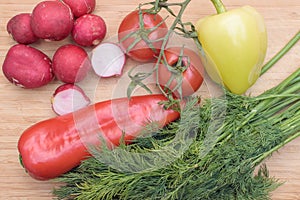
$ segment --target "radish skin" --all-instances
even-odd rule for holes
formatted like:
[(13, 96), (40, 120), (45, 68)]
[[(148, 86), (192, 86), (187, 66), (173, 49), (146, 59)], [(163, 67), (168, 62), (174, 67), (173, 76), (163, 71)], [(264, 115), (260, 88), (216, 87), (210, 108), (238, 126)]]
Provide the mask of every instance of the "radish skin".
[(39, 38), (36, 36), (34, 34), (31, 28), (31, 14), (29, 13), (21, 13), (16, 15), (9, 20), (7, 24), (7, 31), (12, 37), (15, 41), (21, 44), (30, 44), (36, 42)]
[(83, 16), (81, 15), (92, 13), (94, 10), (96, 5), (96, 1), (94, 0), (63, 0), (63, 2), (67, 4), (70, 8), (74, 16), (75, 17), (77, 18)]
[(65, 83), (73, 83), (82, 81), (87, 75), (89, 70), (91, 69), (91, 63), (87, 53), (82, 47), (75, 45), (71, 44), (67, 44), (62, 46), (57, 49), (53, 56), (53, 67), (54, 73), (57, 79)]
[(105, 37), (107, 31), (106, 24), (102, 17), (99, 16), (94, 14), (86, 14), (82, 16), (75, 20), (74, 26), (71, 34), (74, 41), (78, 44), (82, 46), (95, 46), (102, 42), (102, 41)]
[(60, 1), (42, 1), (35, 6), (32, 12), (31, 25), (32, 30), (34, 34), (38, 37), (43, 39), (56, 41), (65, 39), (71, 33), (73, 26), (74, 21), (73, 20), (73, 14), (69, 6), (64, 3)]
[(8, 80), (12, 83), (18, 86), (25, 88), (37, 88), (45, 85), (52, 81), (54, 77), (52, 67), (52, 63), (50, 58), (45, 54), (39, 50), (30, 46), (22, 44), (16, 44), (9, 49), (6, 56), (2, 67), (3, 73)]
[(103, 77), (107, 77), (118, 76), (122, 74), (122, 71), (124, 66), (126, 62), (126, 58), (125, 54), (122, 50), (119, 45), (113, 43), (105, 42), (107, 43), (102, 43), (93, 49), (91, 59), (91, 61), (93, 69), (98, 76)]
[(89, 105), (91, 101), (81, 88), (79, 86), (72, 84), (63, 84), (56, 89), (52, 97), (51, 102), (53, 111), (58, 115), (62, 115), (76, 111)]

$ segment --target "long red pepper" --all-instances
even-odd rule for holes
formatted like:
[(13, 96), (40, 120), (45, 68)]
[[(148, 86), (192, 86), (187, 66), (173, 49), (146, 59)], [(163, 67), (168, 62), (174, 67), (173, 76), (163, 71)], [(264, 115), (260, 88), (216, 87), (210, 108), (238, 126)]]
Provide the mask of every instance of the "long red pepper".
[(23, 165), (26, 170), (34, 179), (45, 180), (57, 177), (66, 172), (79, 165), (81, 161), (90, 155), (88, 148), (89, 145), (100, 145), (101, 141), (105, 141), (109, 148), (119, 145), (122, 138), (126, 143), (137, 137), (149, 122), (155, 122), (161, 127), (179, 118), (179, 113), (173, 110), (166, 110), (158, 103), (167, 99), (162, 95), (146, 95), (144, 96), (135, 96), (130, 99), (126, 98), (122, 98), (100, 102), (70, 114), (65, 115), (45, 120), (33, 125), (24, 131), (19, 139), (18, 148)]

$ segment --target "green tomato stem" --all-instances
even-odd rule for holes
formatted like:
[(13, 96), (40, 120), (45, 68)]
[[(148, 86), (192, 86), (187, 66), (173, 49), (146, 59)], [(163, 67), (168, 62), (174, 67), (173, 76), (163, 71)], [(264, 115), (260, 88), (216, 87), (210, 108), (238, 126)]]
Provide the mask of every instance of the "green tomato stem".
[(226, 9), (224, 5), (221, 0), (211, 0), (211, 1), (213, 4), (218, 14), (220, 14), (226, 12)]
[(262, 68), (261, 74), (260, 75), (264, 74), (266, 72), (278, 61), (299, 41), (300, 37), (300, 31), (298, 31), (293, 37), (278, 53), (265, 64)]
[(190, 2), (192, 0), (186, 0), (180, 4), (180, 9), (177, 14), (177, 15), (174, 20), (169, 29), (169, 30), (163, 40), (163, 43), (162, 43), (160, 52), (158, 56), (157, 61), (154, 68), (156, 72), (156, 82), (159, 89), (164, 95), (168, 97), (169, 96), (160, 85), (158, 79), (158, 69), (159, 65), (164, 59), (164, 53), (165, 47), (166, 47), (169, 40), (170, 36), (174, 31), (177, 25), (181, 20), (183, 14), (186, 8)]

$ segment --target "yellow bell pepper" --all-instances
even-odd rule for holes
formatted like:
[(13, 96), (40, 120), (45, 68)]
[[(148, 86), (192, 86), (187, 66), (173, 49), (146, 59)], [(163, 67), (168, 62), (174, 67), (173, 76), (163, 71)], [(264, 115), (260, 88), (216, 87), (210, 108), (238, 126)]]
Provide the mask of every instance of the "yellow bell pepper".
[(212, 79), (217, 82), (222, 83), (232, 92), (238, 94), (242, 94), (255, 83), (259, 76), (265, 58), (267, 47), (267, 33), (263, 17), (251, 6), (247, 6), (241, 7), (227, 11), (220, 0), (211, 0), (215, 6), (219, 14), (211, 15), (199, 20), (196, 24), (196, 30), (198, 34), (198, 39), (201, 44), (203, 49), (202, 56), (202, 60), (207, 72)]

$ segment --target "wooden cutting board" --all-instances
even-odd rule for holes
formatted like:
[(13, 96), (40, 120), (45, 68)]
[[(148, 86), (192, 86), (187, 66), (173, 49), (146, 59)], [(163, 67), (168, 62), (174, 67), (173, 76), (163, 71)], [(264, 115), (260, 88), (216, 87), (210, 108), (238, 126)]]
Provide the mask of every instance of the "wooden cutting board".
[[(52, 188), (58, 184), (51, 181), (37, 181), (28, 176), (19, 164), (17, 148), (17, 142), (20, 135), (23, 130), (32, 124), (44, 119), (55, 116), (51, 109), (50, 98), (56, 87), (61, 84), (59, 81), (54, 81), (50, 84), (42, 88), (31, 90), (27, 90), (19, 88), (11, 84), (5, 79), (1, 69), (0, 78), (0, 150), (0, 199), (14, 199), (47, 200), (52, 199), (51, 192)], [(248, 4), (253, 6), (264, 16), (268, 32), (268, 45), (267, 60), (273, 56), (300, 28), (300, 0), (223, 0), (228, 9), (237, 7)], [(272, 200), (291, 200), (300, 199), (300, 137), (281, 149), (270, 158), (266, 163), (270, 170), (270, 174), (286, 183), (272, 193)], [(300, 67), (300, 46), (298, 43), (292, 50), (271, 69), (267, 73), (261, 77), (253, 87), (249, 89), (248, 94), (257, 95), (278, 83), (290, 74), (295, 70)], [(142, 1), (138, 0), (98, 0), (96, 9), (94, 13), (103, 17), (106, 21), (108, 30), (107, 34), (107, 38), (115, 38), (119, 23), (126, 14), (136, 8)], [(6, 31), (6, 25), (9, 19), (15, 15), (24, 12), (31, 12), (34, 6), (41, 1), (37, 0), (16, 1), (18, 0), (0, 0), (0, 63), (2, 64), (9, 47), (15, 44)], [(184, 19), (188, 21), (195, 22), (200, 18), (210, 14), (214, 13), (214, 9), (209, 0), (193, 0), (190, 4), (184, 15)], [(93, 101), (97, 101), (112, 98), (112, 92), (120, 77), (116, 78), (102, 79), (97, 84), (92, 91)], [(49, 43), (40, 41), (33, 46), (43, 51), (51, 57), (58, 46), (71, 42), (70, 37), (62, 41)], [(133, 62), (128, 62), (129, 66)]]

